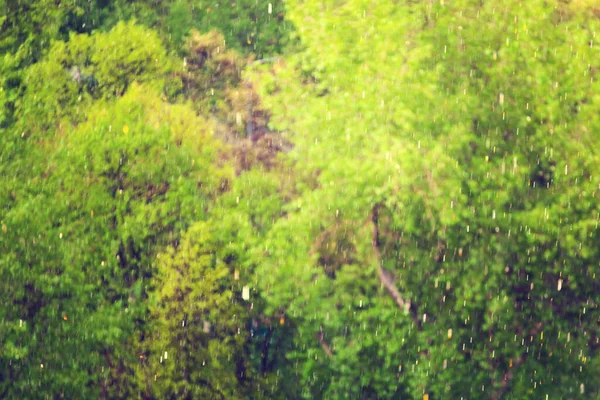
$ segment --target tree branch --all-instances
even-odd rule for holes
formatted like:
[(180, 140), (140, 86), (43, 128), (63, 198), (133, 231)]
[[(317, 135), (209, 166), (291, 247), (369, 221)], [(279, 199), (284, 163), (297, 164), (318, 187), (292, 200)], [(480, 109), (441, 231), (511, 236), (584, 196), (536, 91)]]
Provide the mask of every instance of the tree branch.
[(415, 309), (414, 309), (410, 299), (405, 299), (398, 290), (394, 282), (390, 272), (383, 269), (380, 250), (378, 221), (380, 204), (378, 204), (372, 209), (371, 219), (373, 227), (372, 238), (372, 245), (377, 264), (378, 272), (378, 278), (390, 296), (398, 306), (401, 309), (406, 313), (411, 312), (411, 316), (416, 325), (421, 329), (421, 322)]
[(316, 335), (316, 337), (319, 341), (323, 349), (329, 358), (333, 356), (333, 352), (329, 344), (325, 341), (323, 332), (318, 332)]

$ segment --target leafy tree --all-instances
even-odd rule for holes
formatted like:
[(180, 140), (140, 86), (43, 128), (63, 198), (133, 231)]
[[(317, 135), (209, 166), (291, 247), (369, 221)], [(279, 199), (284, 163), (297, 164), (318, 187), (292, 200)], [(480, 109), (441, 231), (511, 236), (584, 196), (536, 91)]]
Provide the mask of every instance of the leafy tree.
[[(153, 1), (5, 1), (0, 1), (0, 223), (0, 339), (0, 397), (133, 398), (439, 398), (546, 398), (597, 397), (599, 392), (598, 223), (598, 146), (597, 11), (592, 1), (508, 1), (501, 4), (477, 1), (398, 2), (289, 0), (284, 2), (242, 0), (224, 4), (201, 0)], [(301, 42), (298, 48), (288, 46), (297, 33)], [(286, 51), (282, 58), (253, 61)]]
[[(166, 249), (157, 259), (157, 272), (150, 297), (152, 334), (147, 340), (147, 363), (139, 370), (147, 383), (147, 393), (156, 398), (204, 397), (215, 398), (296, 398), (298, 388), (295, 382), (285, 379), (288, 369), (285, 351), (291, 347), (291, 336), (296, 327), (286, 322), (286, 316), (280, 312), (266, 314), (264, 301), (257, 290), (259, 277), (255, 272), (256, 265), (264, 255), (260, 240), (279, 216), (287, 191), (276, 173), (266, 173), (257, 169), (243, 173), (232, 184), (231, 190), (219, 197), (211, 208), (209, 219), (192, 226), (177, 245)], [(246, 289), (248, 297), (243, 297)]]
[(281, 52), (288, 41), (291, 26), (284, 18), (284, 3), (280, 1), (248, 0), (241, 0), (225, 3), (202, 0), (178, 0), (170, 2), (153, 2), (159, 16), (159, 24), (169, 35), (169, 37), (177, 47), (181, 46), (190, 30), (195, 29), (204, 32), (216, 29), (223, 33), (227, 40), (227, 45), (237, 50), (255, 53), (260, 59)]
[[(7, 342), (0, 355), (3, 396), (20, 397), (32, 391), (54, 396), (123, 398), (132, 396), (138, 383), (131, 377), (139, 358), (138, 343), (144, 332), (146, 286), (153, 273), (151, 257), (163, 246), (177, 243), (179, 234), (192, 221), (203, 218), (209, 199), (220, 190), (229, 175), (212, 166), (218, 146), (210, 137), (211, 124), (197, 116), (187, 106), (165, 104), (152, 86), (130, 85), (125, 96), (116, 100), (89, 100), (84, 120), (74, 126), (64, 121), (50, 138), (20, 138), (27, 144), (9, 165), (16, 169), (13, 177), (25, 180), (16, 183), (8, 174), (1, 183), (9, 190), (3, 200), (2, 264), (0, 268), (6, 302), (2, 304), (3, 325), (1, 335)], [(73, 113), (67, 106), (63, 112)]]
[(0, 62), (2, 92), (0, 104), (2, 113), (0, 119), (0, 124), (7, 125), (13, 122), (14, 102), (18, 101), (22, 93), (22, 85), (27, 82), (30, 77), (23, 76), (23, 72), (31, 65), (43, 59), (45, 52), (54, 40), (68, 40), (70, 33), (89, 33), (94, 28), (105, 26), (109, 28), (115, 23), (106, 23), (107, 12), (114, 7), (119, 8), (120, 1), (116, 2), (72, 0), (58, 2), (45, 0), (1, 0), (0, 5), (0, 50), (3, 56)]
[[(202, 220), (214, 196), (228, 187), (230, 172), (212, 166), (222, 147), (210, 137), (215, 124), (197, 116), (187, 105), (167, 105), (157, 95), (172, 65), (155, 33), (132, 22), (117, 24), (110, 32), (87, 35), (71, 35), (68, 42), (54, 41), (47, 56), (24, 71), (23, 94), (16, 99), (14, 134), (5, 138), (3, 192), (2, 241), (5, 252), (1, 269), (7, 301), (1, 312), (6, 316), (1, 333), (7, 344), (0, 355), (3, 396), (20, 396), (30, 391), (57, 396), (127, 398), (139, 391), (148, 395), (170, 393), (172, 386), (148, 386), (146, 349), (154, 343), (146, 340), (147, 287), (161, 281), (154, 281), (154, 254), (167, 245), (179, 248), (179, 235), (193, 221)], [(260, 379), (263, 392), (276, 386), (265, 374), (273, 356), (255, 356), (274, 335), (250, 337), (250, 326), (262, 327), (265, 323), (244, 317), (238, 320), (244, 330), (236, 343), (247, 352), (239, 361), (249, 374), (239, 377), (225, 366), (218, 375), (227, 378), (220, 384), (225, 393), (250, 393)], [(211, 82), (223, 93), (239, 81), (236, 70), (232, 82), (227, 81), (227, 71)], [(217, 66), (238, 56), (224, 50), (222, 58), (218, 51), (207, 61)], [(222, 359), (220, 350), (210, 353), (209, 361), (217, 365)], [(219, 251), (225, 241), (223, 237), (209, 247)], [(270, 218), (263, 211), (256, 218)], [(196, 71), (208, 79), (207, 71)], [(231, 338), (220, 335), (227, 344)], [(30, 248), (30, 242), (41, 249)]]
[(291, 154), (300, 180), (307, 183), (300, 198), (286, 207), (290, 214), (276, 223), (265, 242), (271, 254), (259, 268), (264, 296), (271, 308), (284, 307), (303, 333), (296, 338), (297, 357), (308, 397), (343, 397), (347, 392), (365, 397), (422, 396), (535, 398), (542, 393), (559, 398), (582, 390), (593, 395), (599, 390), (593, 378), (599, 368), (593, 356), (597, 345), (597, 290), (594, 277), (595, 249), (597, 168), (589, 149), (598, 146), (590, 128), (595, 82), (592, 64), (598, 47), (591, 45), (597, 20), (585, 6), (578, 8), (555, 2), (510, 2), (499, 7), (490, 3), (471, 2), (398, 4), (357, 1), (336, 2), (290, 1), (287, 17), (297, 24), (305, 50), (281, 66), (258, 69), (254, 78), (262, 83), (263, 101), (273, 115), (273, 126), (289, 133), (296, 148)]
[(154, 380), (152, 387), (156, 398), (239, 398), (244, 392), (249, 395), (254, 374), (245, 355), (245, 345), (249, 338), (249, 331), (246, 326), (249, 322), (250, 304), (242, 300), (242, 281), (234, 281), (239, 276), (240, 260), (244, 250), (229, 246), (223, 240), (235, 239), (237, 226), (228, 227), (226, 219), (213, 227), (203, 221), (195, 225), (188, 231), (177, 249), (171, 247), (158, 257), (157, 266), (156, 297), (153, 312), (156, 321), (152, 355), (149, 360)]
[(122, 95), (133, 82), (156, 82), (157, 87), (172, 65), (156, 33), (132, 22), (118, 24), (110, 31), (105, 33), (97, 32), (91, 35), (78, 35), (72, 34), (68, 42), (56, 41), (51, 45), (47, 58), (31, 66), (25, 75), (26, 91), (16, 104), (21, 122), (19, 129), (28, 132), (34, 132), (39, 135), (49, 130), (53, 133), (53, 128), (65, 118), (65, 123), (77, 123), (86, 119), (86, 113), (92, 101), (101, 97), (108, 98)]

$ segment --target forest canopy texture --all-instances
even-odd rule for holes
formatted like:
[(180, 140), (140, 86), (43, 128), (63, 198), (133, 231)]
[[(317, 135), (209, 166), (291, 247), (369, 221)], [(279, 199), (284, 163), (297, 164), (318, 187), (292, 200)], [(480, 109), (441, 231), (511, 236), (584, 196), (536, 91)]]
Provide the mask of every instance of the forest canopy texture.
[(600, 153), (600, 6), (593, 0), (456, 0), (392, 1), (352, 0), (116, 0), (0, 0), (0, 399), (564, 399), (600, 397)]

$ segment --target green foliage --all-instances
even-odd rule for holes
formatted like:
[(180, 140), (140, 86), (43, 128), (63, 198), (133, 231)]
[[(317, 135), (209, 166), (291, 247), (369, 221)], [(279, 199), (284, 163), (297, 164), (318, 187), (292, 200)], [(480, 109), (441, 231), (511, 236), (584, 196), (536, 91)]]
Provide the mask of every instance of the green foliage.
[(111, 23), (109, 16), (112, 9), (119, 9), (122, 2), (107, 2), (103, 0), (71, 0), (58, 2), (46, 0), (1, 0), (0, 5), (0, 53), (4, 56), (0, 59), (1, 83), (0, 109), (2, 113), (0, 124), (7, 125), (13, 122), (12, 114), (14, 110), (14, 104), (22, 93), (21, 85), (31, 77), (24, 77), (23, 73), (27, 67), (43, 59), (45, 52), (54, 40), (68, 40), (70, 33), (89, 33), (92, 29), (102, 26), (112, 27), (116, 22)]
[(261, 58), (281, 52), (287, 43), (291, 27), (284, 19), (284, 5), (282, 1), (246, 0), (241, 0), (230, 2), (216, 2), (204, 0), (179, 0), (168, 3), (165, 7), (166, 15), (161, 24), (169, 35), (176, 46), (180, 46), (191, 29), (195, 29), (205, 32), (215, 29), (220, 30), (225, 36), (229, 47), (245, 52), (251, 52)]
[[(238, 398), (250, 389), (254, 374), (245, 355), (245, 344), (249, 339), (249, 332), (246, 326), (249, 322), (250, 304), (241, 299), (242, 285), (247, 278), (238, 281), (234, 281), (234, 268), (243, 266), (244, 249), (228, 245), (223, 240), (235, 240), (237, 234), (242, 232), (236, 224), (228, 227), (225, 219), (213, 227), (204, 222), (194, 225), (186, 234), (177, 248), (169, 247), (157, 260), (158, 273), (156, 283), (156, 296), (152, 310), (156, 323), (151, 355), (148, 360), (151, 373), (155, 378), (152, 387), (156, 398)], [(242, 277), (247, 276), (242, 269)]]
[[(288, 17), (296, 24), (306, 51), (289, 59), (283, 70), (259, 68), (253, 74), (262, 84), (262, 97), (273, 117), (272, 126), (289, 133), (295, 146), (292, 156), (306, 186), (287, 218), (277, 222), (266, 239), (271, 256), (258, 266), (269, 307), (285, 307), (306, 330), (296, 343), (307, 397), (341, 397), (354, 390), (367, 397), (392, 397), (406, 391), (412, 397), (473, 397), (477, 387), (490, 397), (530, 398), (540, 391), (566, 397), (584, 383), (586, 393), (597, 393), (595, 364), (583, 361), (596, 345), (597, 295), (593, 265), (598, 264), (594, 248), (597, 219), (597, 165), (588, 149), (599, 146), (592, 132), (595, 87), (594, 66), (598, 46), (590, 46), (597, 21), (589, 12), (551, 2), (511, 2), (500, 7), (471, 1), (403, 4), (356, 1), (336, 2), (290, 1)], [(394, 340), (407, 340), (387, 352), (377, 349), (369, 335), (351, 327), (340, 308), (361, 300), (366, 304), (378, 304), (376, 316), (396, 310), (396, 318), (377, 322), (365, 331), (393, 332)], [(326, 276), (322, 263), (333, 256), (320, 240), (343, 227), (345, 234), (327, 242), (355, 248), (352, 263), (367, 269), (369, 274), (337, 260), (335, 279)], [(346, 273), (375, 287), (384, 284), (375, 267), (379, 262), (401, 296), (412, 301), (411, 311), (405, 315), (384, 289), (374, 293), (354, 288)], [(329, 343), (347, 343), (329, 357), (314, 335), (325, 327)], [(360, 380), (360, 367), (378, 359), (384, 353), (399, 364), (393, 372), (390, 364), (380, 363)], [(375, 225), (369, 217), (377, 205), (383, 205), (387, 216)], [(345, 293), (354, 295), (336, 308), (323, 299), (335, 299)], [(303, 349), (313, 349), (322, 361), (318, 364)], [(338, 369), (338, 356), (344, 365), (356, 365), (355, 369)], [(374, 224), (379, 232), (379, 244), (373, 245)], [(569, 344), (564, 348), (564, 335), (570, 331)]]
[[(598, 214), (600, 106), (596, 36), (600, 24), (593, 1), (480, 1), (400, 2), (290, 0), (283, 2), (241, 0), (224, 3), (201, 0), (152, 1), (6, 1), (0, 1), (0, 232), (0, 397), (111, 398), (547, 398), (598, 397), (599, 360)], [(301, 48), (292, 48), (290, 22), (295, 25)], [(278, 53), (281, 58), (252, 62)]]
[(153, 273), (151, 258), (158, 248), (178, 241), (179, 233), (193, 221), (203, 218), (210, 197), (218, 190), (227, 174), (220, 173), (211, 165), (217, 146), (210, 138), (210, 124), (198, 117), (185, 106), (170, 106), (162, 102), (150, 87), (134, 86), (116, 103), (104, 101), (95, 102), (87, 112), (87, 121), (72, 129), (59, 132), (55, 140), (41, 144), (47, 154), (44, 162), (36, 147), (30, 148), (26, 159), (35, 159), (38, 163), (24, 185), (4, 182), (11, 190), (4, 203), (2, 245), (3, 257), (1, 267), (3, 291), (10, 301), (2, 304), (2, 312), (6, 317), (2, 333), (8, 344), (1, 354), (2, 376), (6, 376), (8, 385), (1, 388), (5, 395), (19, 397), (38, 386), (43, 393), (71, 397), (95, 397), (101, 393), (110, 397), (131, 397), (137, 383), (128, 378), (136, 362), (135, 346), (144, 318), (146, 281)]
[(122, 95), (133, 82), (157, 82), (159, 87), (161, 80), (172, 64), (155, 32), (153, 32), (131, 22), (117, 24), (110, 32), (104, 33), (97, 32), (91, 35), (78, 35), (72, 34), (68, 42), (56, 41), (51, 45), (47, 58), (29, 68), (23, 77), (26, 84), (25, 93), (18, 103), (17, 110), (23, 124), (20, 128), (27, 132), (41, 133), (53, 128), (65, 118), (67, 123), (85, 120), (88, 106), (94, 99), (102, 97), (107, 98)]
[(209, 138), (210, 124), (195, 115), (184, 106), (167, 106), (145, 86), (135, 86), (116, 103), (108, 108), (102, 102), (96, 105), (98, 111), (88, 112), (88, 120), (62, 142), (56, 153), (56, 177), (77, 176), (72, 181), (62, 183), (63, 190), (73, 194), (78, 198), (88, 198), (88, 208), (119, 231), (121, 266), (128, 266), (125, 287), (148, 273), (137, 270), (149, 260), (139, 258), (146, 248), (172, 241), (192, 221), (202, 217), (206, 208), (206, 198), (218, 190), (221, 176), (210, 166), (216, 147)]
[(225, 102), (225, 91), (240, 84), (241, 77), (241, 70), (245, 64), (243, 59), (235, 52), (228, 49), (222, 34), (217, 31), (211, 31), (205, 34), (201, 34), (197, 31), (191, 31), (185, 47), (185, 55), (183, 69), (179, 76), (183, 83), (180, 94), (200, 104), (204, 108), (213, 112), (222, 107)]
[[(131, 82), (132, 77), (139, 81), (145, 81), (155, 79), (170, 66), (167, 58), (157, 34), (153, 31), (144, 29), (131, 22), (126, 24), (121, 22), (114, 27), (108, 34), (96, 37), (93, 46), (94, 52), (90, 58), (91, 64), (97, 66), (89, 71), (97, 79), (100, 90), (110, 95), (114, 94), (118, 95), (124, 93)], [(115, 43), (120, 43), (119, 47), (115, 47)]]
[[(264, 302), (257, 290), (256, 264), (263, 256), (260, 239), (277, 217), (282, 199), (277, 193), (280, 184), (275, 176), (253, 170), (234, 181), (231, 190), (221, 196), (213, 207), (208, 220), (194, 224), (174, 246), (170, 246), (157, 257), (156, 265), (157, 269), (150, 298), (152, 335), (146, 339), (144, 365), (138, 372), (147, 386), (145, 390), (156, 398), (205, 397), (210, 398), (289, 398), (295, 396), (297, 385), (282, 379), (282, 371), (287, 371), (285, 350), (291, 348), (291, 334), (296, 328), (285, 323), (285, 314), (264, 314)], [(248, 288), (249, 298), (244, 301), (243, 294), (244, 288)]]
[(59, 8), (54, 1), (46, 0), (28, 0), (24, 1), (2, 0), (0, 4), (2, 15), (0, 20), (2, 28), (0, 32), (0, 49), (2, 53), (7, 52), (16, 53), (22, 46), (31, 52), (21, 53), (20, 60), (28, 63), (40, 58), (40, 51), (50, 40), (57, 38), (62, 24), (70, 13), (80, 14), (84, 11), (77, 6), (77, 0), (62, 2)]

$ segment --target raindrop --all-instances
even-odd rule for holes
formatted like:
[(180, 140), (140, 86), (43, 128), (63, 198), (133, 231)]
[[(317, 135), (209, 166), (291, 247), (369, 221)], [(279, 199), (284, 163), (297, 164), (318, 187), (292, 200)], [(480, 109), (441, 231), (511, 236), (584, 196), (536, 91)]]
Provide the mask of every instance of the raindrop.
[(250, 297), (250, 291), (248, 286), (244, 286), (242, 290), (242, 299), (248, 301)]

